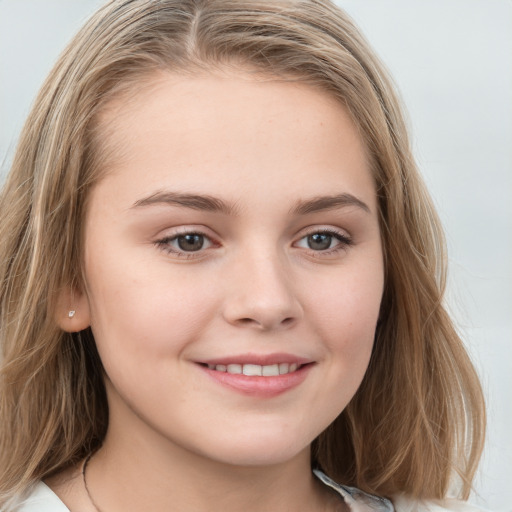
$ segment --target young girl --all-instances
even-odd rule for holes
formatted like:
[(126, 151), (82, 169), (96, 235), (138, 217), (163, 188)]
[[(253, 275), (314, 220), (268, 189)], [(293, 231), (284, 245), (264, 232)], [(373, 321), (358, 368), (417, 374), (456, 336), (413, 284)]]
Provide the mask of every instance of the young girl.
[(445, 268), (442, 229), (412, 158), (398, 101), (380, 64), (348, 17), (327, 0), (158, 0), (115, 0), (101, 8), (73, 40), (44, 85), (26, 125), (0, 200), (0, 337), (3, 355), (0, 386), (0, 505), (4, 511), (304, 511), (470, 510), (470, 505), (445, 499), (453, 495), (467, 499), (484, 437), (483, 402), (477, 376), (442, 304)]

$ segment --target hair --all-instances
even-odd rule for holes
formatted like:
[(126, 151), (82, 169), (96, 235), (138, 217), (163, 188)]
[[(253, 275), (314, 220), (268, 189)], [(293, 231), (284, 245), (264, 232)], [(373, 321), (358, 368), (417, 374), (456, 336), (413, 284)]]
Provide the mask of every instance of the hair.
[(33, 484), (74, 464), (101, 444), (108, 426), (108, 409), (101, 365), (90, 329), (74, 334), (62, 331), (55, 322), (57, 296), (62, 287), (82, 288), (83, 223), (90, 189), (100, 179), (105, 156), (101, 146), (99, 116), (111, 100), (128, 93), (160, 70), (182, 73), (203, 72), (228, 66), (306, 83), (330, 93), (346, 106), (368, 150), (377, 193), (385, 263), (385, 286), (371, 360), (362, 384), (348, 406), (312, 444), (312, 463), (334, 479), (389, 498), (401, 492), (415, 498), (444, 498), (457, 478), (460, 496), (467, 498), (482, 449), (485, 427), (482, 392), (473, 366), (443, 304), (446, 268), (443, 231), (413, 159), (399, 102), (385, 70), (348, 16), (327, 0), (131, 0), (109, 2), (90, 19), (65, 50), (40, 91), (23, 130), (0, 201), (0, 336), (2, 364), (0, 376), (0, 506)]

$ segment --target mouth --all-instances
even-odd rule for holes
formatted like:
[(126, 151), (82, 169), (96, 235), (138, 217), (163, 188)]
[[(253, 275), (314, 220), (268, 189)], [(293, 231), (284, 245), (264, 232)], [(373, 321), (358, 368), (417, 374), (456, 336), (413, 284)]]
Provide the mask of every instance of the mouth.
[(208, 376), (221, 385), (242, 394), (262, 398), (270, 398), (289, 391), (298, 386), (306, 379), (312, 368), (316, 365), (315, 361), (308, 360), (289, 355), (277, 355), (261, 356), (250, 355), (199, 362), (198, 364)]
[(217, 372), (223, 372), (238, 375), (243, 375), (251, 377), (273, 377), (290, 374), (295, 372), (310, 363), (304, 363), (306, 364), (282, 362), (268, 365), (263, 365), (248, 363), (238, 364), (240, 363), (222, 364), (212, 364), (202, 363), (202, 365)]

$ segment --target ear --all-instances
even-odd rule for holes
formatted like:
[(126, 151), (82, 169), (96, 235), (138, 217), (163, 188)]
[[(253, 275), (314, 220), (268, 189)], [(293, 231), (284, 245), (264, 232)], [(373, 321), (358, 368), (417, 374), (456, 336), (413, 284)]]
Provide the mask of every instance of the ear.
[(55, 320), (61, 329), (67, 332), (78, 332), (90, 326), (90, 311), (88, 298), (86, 293), (78, 291), (69, 286), (61, 288), (58, 294), (56, 306), (54, 313)]

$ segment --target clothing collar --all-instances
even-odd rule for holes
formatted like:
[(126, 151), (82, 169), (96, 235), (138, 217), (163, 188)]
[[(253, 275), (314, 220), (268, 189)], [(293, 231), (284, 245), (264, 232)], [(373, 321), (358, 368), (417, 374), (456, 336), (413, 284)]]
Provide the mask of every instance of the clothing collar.
[(341, 496), (349, 508), (351, 512), (394, 512), (393, 504), (388, 499), (366, 493), (357, 488), (338, 484), (318, 469), (314, 469), (313, 472), (318, 479), (324, 484), (332, 489)]

